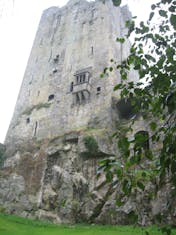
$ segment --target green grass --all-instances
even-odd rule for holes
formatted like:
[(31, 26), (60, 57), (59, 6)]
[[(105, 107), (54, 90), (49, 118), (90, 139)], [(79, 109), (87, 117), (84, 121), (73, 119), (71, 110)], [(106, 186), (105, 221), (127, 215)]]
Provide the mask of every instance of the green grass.
[[(36, 221), (28, 219), (26, 219), (15, 216), (0, 214), (0, 235), (75, 235), (73, 234), (82, 235), (145, 235), (145, 230), (139, 227), (135, 228), (131, 226), (110, 226), (88, 225), (55, 225), (44, 222)], [(151, 227), (147, 228), (147, 232), (148, 231), (150, 235), (157, 235), (161, 234), (156, 227)], [(176, 231), (173, 231), (173, 234), (175, 235)]]

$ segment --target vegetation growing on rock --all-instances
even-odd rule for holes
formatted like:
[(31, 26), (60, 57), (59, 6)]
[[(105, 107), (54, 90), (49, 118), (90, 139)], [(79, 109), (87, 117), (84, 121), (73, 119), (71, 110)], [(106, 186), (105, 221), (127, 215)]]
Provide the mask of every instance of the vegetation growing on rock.
[(97, 153), (98, 149), (98, 144), (96, 140), (93, 136), (85, 136), (83, 140), (84, 140), (84, 143), (87, 149), (90, 153), (91, 154), (95, 155)]

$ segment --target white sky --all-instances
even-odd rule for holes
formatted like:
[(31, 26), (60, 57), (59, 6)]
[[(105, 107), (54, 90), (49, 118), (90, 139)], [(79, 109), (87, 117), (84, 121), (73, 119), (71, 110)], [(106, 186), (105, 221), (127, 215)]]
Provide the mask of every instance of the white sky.
[[(1, 109), (0, 118), (0, 142), (3, 143), (13, 112), (22, 80), (25, 69), (29, 55), (35, 35), (40, 18), (43, 10), (51, 6), (58, 6), (60, 7), (66, 4), (69, 0), (14, 0), (14, 7), (13, 4), (13, 0), (4, 0), (5, 2), (9, 2), (9, 7), (5, 8), (6, 12), (2, 16), (0, 20), (0, 111)], [(125, 4), (127, 1), (129, 2), (130, 10), (132, 11), (133, 15), (137, 15), (142, 20), (146, 18), (150, 10), (150, 5), (157, 0), (148, 0), (124, 0)], [(0, 8), (1, 6), (1, 0), (0, 1)]]

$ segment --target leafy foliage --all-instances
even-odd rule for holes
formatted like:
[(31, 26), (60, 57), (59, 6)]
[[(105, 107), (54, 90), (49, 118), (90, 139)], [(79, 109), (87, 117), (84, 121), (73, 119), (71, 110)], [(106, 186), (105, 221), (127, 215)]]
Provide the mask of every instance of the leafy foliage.
[[(121, 77), (121, 82), (114, 87), (114, 91), (120, 91), (121, 99), (130, 99), (137, 112), (140, 112), (141, 116), (148, 125), (148, 135), (139, 133), (132, 138), (128, 138), (133, 132), (133, 126), (136, 118), (132, 118), (127, 131), (124, 133), (115, 132), (114, 136), (117, 140), (121, 158), (116, 158), (103, 160), (100, 164), (100, 170), (104, 170), (108, 181), (117, 184), (121, 188), (122, 194), (119, 199), (129, 195), (136, 190), (145, 190), (146, 181), (155, 181), (157, 188), (161, 187), (167, 178), (172, 190), (171, 194), (175, 197), (176, 193), (176, 39), (176, 35), (175, 31), (176, 27), (176, 17), (175, 13), (176, 5), (176, 0), (161, 0), (157, 3), (152, 5), (148, 21), (146, 23), (140, 22), (139, 26), (136, 26), (134, 20), (126, 22), (128, 29), (128, 34), (123, 38), (117, 38), (118, 43), (124, 43), (133, 33), (135, 36), (134, 42), (130, 49), (129, 55), (119, 65), (113, 58), (111, 61), (112, 65), (104, 69), (104, 71), (101, 77), (117, 69)], [(138, 71), (139, 77), (139, 81), (128, 82), (128, 75), (130, 70), (134, 70)], [(147, 141), (153, 148), (146, 147)], [(139, 177), (138, 171), (142, 172)], [(170, 212), (172, 215), (172, 209), (170, 208)]]

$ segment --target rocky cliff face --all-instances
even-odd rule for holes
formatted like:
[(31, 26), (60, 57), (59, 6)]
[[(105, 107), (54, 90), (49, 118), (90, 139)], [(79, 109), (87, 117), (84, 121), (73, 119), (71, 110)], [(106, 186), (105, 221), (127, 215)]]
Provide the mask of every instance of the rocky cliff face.
[[(169, 187), (161, 189), (156, 199), (152, 200), (146, 197), (145, 192), (139, 191), (129, 198), (126, 198), (124, 206), (118, 207), (116, 203), (116, 199), (120, 192), (118, 187), (113, 187), (107, 183), (104, 174), (97, 178), (97, 169), (99, 165), (99, 161), (105, 158), (109, 158), (117, 154), (117, 148), (116, 144), (112, 142), (111, 133), (104, 129), (91, 129), (87, 130), (81, 130), (78, 132), (72, 132), (60, 137), (35, 143), (29, 143), (28, 146), (24, 146), (11, 157), (6, 160), (4, 167), (0, 172), (0, 209), (9, 213), (14, 213), (22, 216), (49, 220), (56, 223), (74, 223), (83, 222), (107, 224), (128, 224), (133, 223), (133, 213), (137, 213), (139, 217), (139, 223), (145, 225), (155, 222), (155, 216), (159, 213), (165, 213), (167, 222), (171, 221), (167, 214), (167, 204), (170, 200)], [(153, 186), (149, 183), (145, 190), (153, 192)]]

